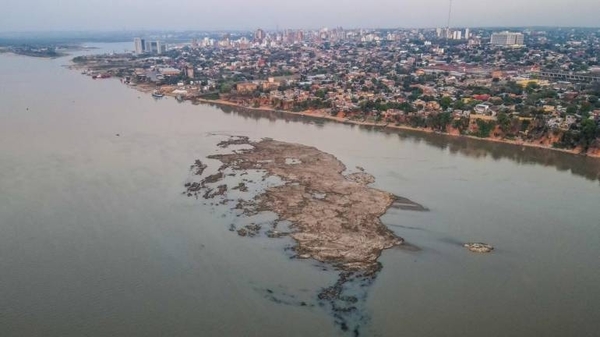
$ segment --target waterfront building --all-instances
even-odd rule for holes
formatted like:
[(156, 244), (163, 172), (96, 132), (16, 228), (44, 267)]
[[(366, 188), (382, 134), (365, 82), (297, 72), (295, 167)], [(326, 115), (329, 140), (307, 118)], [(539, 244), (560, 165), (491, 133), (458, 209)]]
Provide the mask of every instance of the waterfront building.
[(145, 53), (156, 54), (160, 54), (166, 51), (166, 45), (162, 44), (160, 41), (156, 40), (157, 41), (145, 41)]
[(144, 53), (146, 49), (145, 50), (145, 45), (146, 43), (144, 39), (137, 37), (138, 38), (134, 38), (134, 47), (135, 53), (139, 55)]

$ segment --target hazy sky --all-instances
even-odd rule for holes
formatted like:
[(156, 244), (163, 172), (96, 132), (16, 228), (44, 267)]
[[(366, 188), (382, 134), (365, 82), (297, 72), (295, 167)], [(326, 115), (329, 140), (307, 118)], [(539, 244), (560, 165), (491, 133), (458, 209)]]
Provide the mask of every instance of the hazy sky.
[[(213, 0), (2, 0), (0, 7), (0, 31), (80, 30), (196, 29), (200, 30), (274, 28), (311, 28), (341, 26), (346, 28), (365, 27), (425, 27), (446, 26), (449, 0)], [(600, 26), (600, 0), (454, 0), (452, 22), (454, 26), (526, 26), (540, 25), (563, 26)]]

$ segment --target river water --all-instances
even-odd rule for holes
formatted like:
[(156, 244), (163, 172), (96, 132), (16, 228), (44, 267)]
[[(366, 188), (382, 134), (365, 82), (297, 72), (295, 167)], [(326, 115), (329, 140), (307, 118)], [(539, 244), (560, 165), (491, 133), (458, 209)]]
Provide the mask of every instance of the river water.
[[(310, 145), (335, 155), (349, 167), (362, 166), (378, 179), (373, 186), (424, 204), (431, 212), (389, 211), (381, 220), (420, 251), (386, 250), (380, 259), (384, 268), (370, 289), (366, 304), (371, 321), (364, 335), (385, 336), (598, 336), (600, 321), (600, 161), (550, 151), (412, 132), (389, 132), (274, 113), (246, 112), (177, 102), (173, 99), (158, 100), (125, 87), (116, 80), (93, 80), (63, 66), (69, 58), (46, 60), (3, 54), (0, 63), (0, 336), (335, 336), (341, 333), (325, 310), (317, 306), (286, 305), (285, 298), (313, 303), (319, 290), (336, 282), (336, 272), (323, 270), (313, 261), (292, 260), (284, 249), (292, 244), (284, 239), (242, 238), (227, 230), (232, 219), (214, 207), (181, 195), (192, 161), (214, 153), (218, 133), (264, 137)], [(461, 247), (462, 242), (485, 241), (497, 247), (491, 255), (475, 255)], [(100, 45), (89, 54), (131, 48), (130, 43)], [(274, 301), (264, 293), (267, 288), (281, 295), (283, 301)]]

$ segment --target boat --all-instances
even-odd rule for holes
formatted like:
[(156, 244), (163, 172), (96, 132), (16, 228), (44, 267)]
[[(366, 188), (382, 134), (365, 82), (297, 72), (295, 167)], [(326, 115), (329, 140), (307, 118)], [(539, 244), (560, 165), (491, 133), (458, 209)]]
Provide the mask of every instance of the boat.
[(93, 74), (92, 79), (104, 79), (111, 78), (111, 74), (105, 73), (102, 74), (94, 75)]
[(155, 90), (152, 94), (152, 96), (156, 98), (160, 98), (164, 97), (164, 94), (163, 94), (157, 90)]

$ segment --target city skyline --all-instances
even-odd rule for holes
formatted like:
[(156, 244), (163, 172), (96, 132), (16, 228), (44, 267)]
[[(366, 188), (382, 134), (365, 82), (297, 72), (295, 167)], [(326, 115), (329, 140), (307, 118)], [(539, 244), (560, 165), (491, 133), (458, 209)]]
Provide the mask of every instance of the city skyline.
[[(207, 0), (200, 3), (183, 0), (174, 5), (163, 0), (129, 0), (114, 2), (91, 0), (84, 3), (73, 0), (62, 0), (59, 5), (43, 0), (26, 0), (18, 2), (12, 2), (4, 6), (5, 16), (0, 24), (0, 32), (51, 31), (75, 31), (170, 30), (253, 30), (259, 27), (270, 31), (278, 27), (312, 29), (328, 26), (332, 27), (339, 26), (346, 28), (424, 28), (443, 27), (447, 26), (449, 0), (403, 1), (381, 0), (370, 2), (333, 0), (327, 3), (311, 0), (295, 3), (285, 3), (272, 0), (257, 0), (252, 2)], [(536, 0), (522, 1), (512, 0), (504, 1), (501, 6), (493, 0), (453, 0), (450, 27), (510, 27), (551, 26), (574, 27), (598, 27), (596, 18), (600, 12), (600, 2), (592, 0), (579, 0), (576, 7), (564, 1), (548, 1)]]

